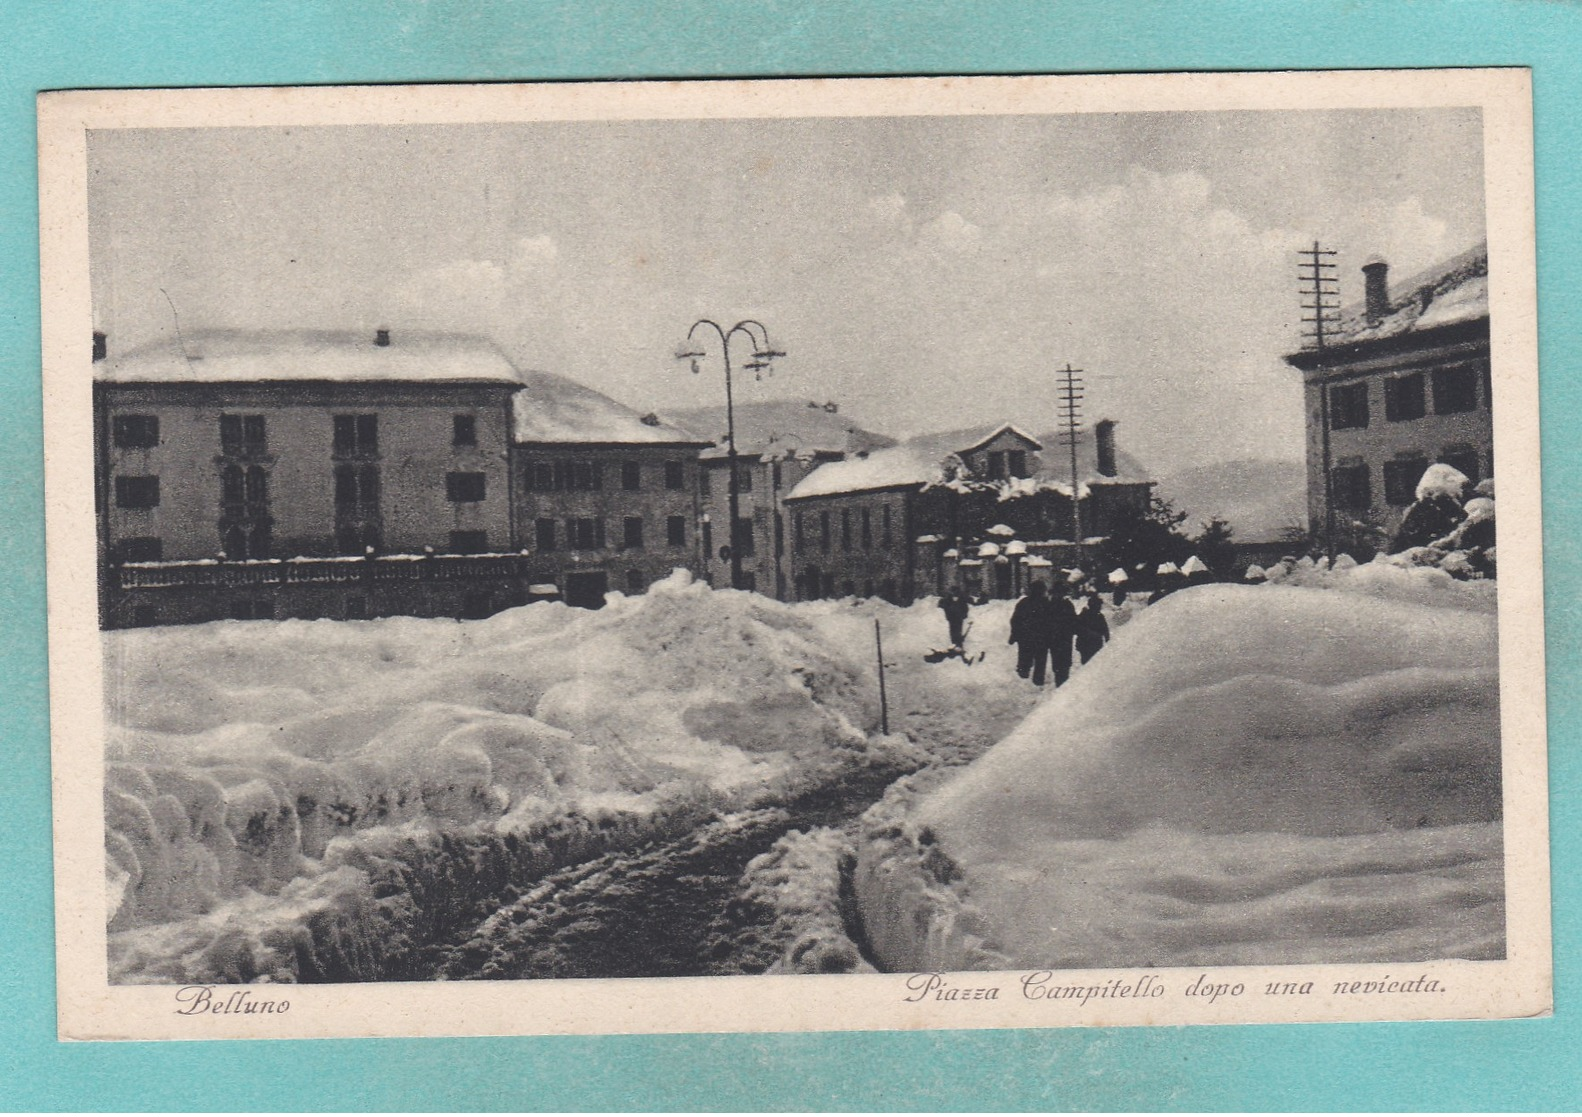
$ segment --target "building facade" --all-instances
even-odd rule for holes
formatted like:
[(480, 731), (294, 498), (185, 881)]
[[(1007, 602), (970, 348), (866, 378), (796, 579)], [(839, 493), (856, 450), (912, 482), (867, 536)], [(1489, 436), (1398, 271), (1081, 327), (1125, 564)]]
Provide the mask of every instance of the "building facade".
[(1365, 302), (1345, 312), (1322, 348), (1305, 349), (1284, 358), (1304, 375), (1308, 515), (1313, 538), (1330, 550), (1369, 553), (1396, 531), (1426, 467), (1439, 461), (1453, 466), (1476, 482), (1493, 475), (1493, 434), (1486, 247), (1481, 246), (1403, 284), (1391, 286), (1386, 263), (1374, 260), (1364, 267)]

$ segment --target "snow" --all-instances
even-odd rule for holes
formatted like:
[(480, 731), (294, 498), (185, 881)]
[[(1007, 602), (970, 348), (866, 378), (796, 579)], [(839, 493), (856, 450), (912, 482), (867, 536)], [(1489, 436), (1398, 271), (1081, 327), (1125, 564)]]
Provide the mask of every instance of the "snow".
[(1433, 300), (1426, 311), (1417, 318), (1415, 328), (1420, 330), (1489, 316), (1489, 300), (1488, 279), (1485, 274), (1469, 280), (1446, 294)]
[(476, 336), (395, 329), (388, 346), (375, 345), (372, 332), (285, 330), (200, 330), (129, 351), (123, 356), (94, 363), (95, 379), (117, 383), (191, 383), (320, 380), (344, 382), (408, 382), (461, 381), (517, 384), (519, 374), (491, 340)]
[(1427, 467), (1416, 487), (1415, 496), (1416, 501), (1423, 501), (1438, 496), (1444, 496), (1459, 502), (1470, 483), (1470, 479), (1463, 473), (1452, 466), (1442, 463), (1435, 463)]
[(661, 422), (644, 422), (643, 414), (575, 381), (547, 372), (531, 371), (521, 374), (522, 389), (512, 400), (514, 437), (518, 443), (621, 444), (703, 444), (697, 437), (675, 426)]
[(1191, 555), (1180, 568), (1180, 572), (1189, 576), (1208, 572), (1208, 567), (1197, 555)]
[(937, 788), (897, 792), (870, 813), (855, 878), (866, 934), (882, 968), (902, 971), (1330, 962), (1502, 957), (1504, 922), (1495, 615), (1460, 583), (1384, 563), (1298, 574), (1325, 585), (1212, 585), (1181, 591), (1133, 615), (1103, 652), (980, 759)]
[(977, 550), (978, 557), (982, 558), (986, 558), (998, 556), (1001, 552), (1001, 548), (998, 544), (986, 541), (980, 544)]
[(1015, 530), (1007, 525), (998, 523), (986, 529), (986, 534), (999, 536), (1009, 538), (1015, 536)]
[(1434, 327), (1486, 318), (1489, 313), (1487, 274), (1488, 253), (1486, 244), (1480, 244), (1401, 283), (1391, 283), (1390, 313), (1376, 321), (1369, 321), (1364, 302), (1345, 309), (1332, 338), (1335, 343), (1358, 342), (1390, 337)]
[(1113, 585), (1121, 585), (1130, 580), (1124, 568), (1117, 567), (1107, 575), (1107, 581)]
[[(861, 427), (851, 415), (816, 402), (801, 400), (738, 401), (732, 409), (738, 453), (764, 456), (835, 454), (855, 454), (894, 445), (896, 440)], [(663, 413), (665, 419), (675, 426), (693, 433), (698, 440), (724, 446), (728, 423), (724, 406)]]

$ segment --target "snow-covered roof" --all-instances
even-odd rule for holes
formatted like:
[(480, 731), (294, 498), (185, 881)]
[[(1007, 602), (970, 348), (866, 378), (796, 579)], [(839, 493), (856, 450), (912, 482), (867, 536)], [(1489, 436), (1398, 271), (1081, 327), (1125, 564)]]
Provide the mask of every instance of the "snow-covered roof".
[[(827, 405), (802, 399), (739, 402), (733, 407), (737, 453), (758, 456), (784, 454), (847, 454), (871, 451), (895, 445), (895, 439), (863, 428), (849, 415)], [(726, 409), (722, 406), (665, 413), (665, 419), (697, 436), (696, 441), (717, 443), (722, 454), (727, 432)]]
[(374, 332), (294, 330), (205, 330), (189, 332), (128, 351), (124, 355), (93, 363), (95, 379), (113, 383), (216, 383), (290, 381), (375, 382), (489, 382), (515, 384), (519, 378), (511, 363), (490, 340), (475, 335), (397, 330), (389, 331), (389, 345), (376, 345)]
[(1364, 302), (1345, 308), (1334, 333), (1330, 337), (1335, 344), (1348, 344), (1396, 336), (1407, 333), (1487, 317), (1489, 313), (1487, 244), (1481, 244), (1399, 283), (1390, 283), (1389, 313), (1370, 324)]
[(552, 373), (531, 371), (520, 374), (521, 389), (513, 398), (513, 437), (517, 443), (605, 444), (702, 444), (693, 434), (644, 414), (580, 383)]

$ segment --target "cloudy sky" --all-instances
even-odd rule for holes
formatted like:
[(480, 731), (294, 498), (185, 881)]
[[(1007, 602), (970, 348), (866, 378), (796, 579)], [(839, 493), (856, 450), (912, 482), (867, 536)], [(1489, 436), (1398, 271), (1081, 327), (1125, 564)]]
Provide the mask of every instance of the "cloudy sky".
[(1338, 250), (1345, 300), (1360, 298), (1359, 264), (1379, 253), (1400, 279), (1484, 238), (1480, 123), (1476, 110), (1389, 110), (755, 121), (676, 121), (413, 127), (266, 128), (95, 132), (90, 138), (90, 214), (96, 320), (115, 352), (171, 335), (175, 305), (182, 327), (446, 328), (488, 333), (520, 364), (568, 374), (645, 410), (722, 402), (717, 363), (695, 378), (673, 352), (696, 317), (761, 319), (787, 354), (770, 382), (740, 384), (742, 396), (834, 399), (870, 427), (898, 435), (1008, 417), (1046, 429), (1055, 420), (1055, 370), (1068, 361), (1089, 372), (1089, 416), (1118, 418), (1122, 442), (1158, 474), (1226, 458), (1301, 456), (1298, 376), (1278, 359), (1297, 342), (1296, 250), (1317, 237)]

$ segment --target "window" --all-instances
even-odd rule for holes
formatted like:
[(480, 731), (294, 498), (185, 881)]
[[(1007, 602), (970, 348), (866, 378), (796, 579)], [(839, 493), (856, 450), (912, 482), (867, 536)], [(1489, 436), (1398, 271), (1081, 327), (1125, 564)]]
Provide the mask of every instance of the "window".
[(1334, 467), (1331, 472), (1332, 499), (1337, 508), (1353, 510), (1364, 510), (1370, 508), (1372, 503), (1370, 471), (1366, 463)]
[(119, 448), (149, 448), (159, 445), (159, 421), (157, 416), (141, 415), (118, 415), (112, 421), (114, 445)]
[(338, 509), (378, 507), (380, 488), (379, 467), (370, 465), (360, 466), (342, 465), (335, 468), (335, 502)]
[(869, 550), (872, 546), (872, 533), (871, 510), (865, 507), (860, 512), (860, 541), (862, 550)]
[(712, 532), (712, 523), (705, 519), (701, 525), (702, 535), (702, 547), (704, 554), (705, 561), (708, 561), (713, 555)]
[(891, 508), (887, 503), (881, 507), (881, 545), (888, 548), (892, 542), (892, 531)]
[(849, 509), (841, 509), (841, 546), (843, 551), (850, 551), (852, 547), (852, 540), (851, 519)]
[(684, 465), (682, 461), (666, 460), (664, 464), (664, 485), (667, 490), (680, 490), (684, 488)]
[(453, 419), (453, 446), (462, 447), (472, 447), (477, 445), (476, 421), (475, 416), (468, 414), (454, 414)]
[(1368, 385), (1366, 381), (1333, 386), (1329, 391), (1330, 423), (1332, 429), (1355, 429), (1366, 428), (1369, 424)]
[(552, 484), (543, 487), (555, 490), (576, 491), (602, 491), (602, 463), (587, 461), (554, 461), (552, 468)]
[(831, 520), (829, 511), (821, 511), (820, 516), (820, 551), (827, 553), (831, 550)]
[(751, 464), (740, 464), (738, 468), (738, 492), (744, 493), (753, 491), (753, 472)]
[(669, 516), (666, 522), (667, 545), (674, 547), (681, 547), (686, 545), (686, 516)]
[(156, 562), (162, 560), (162, 540), (156, 537), (127, 537), (117, 542), (112, 551), (113, 561), (118, 563), (137, 562)]
[(773, 542), (774, 554), (777, 558), (784, 555), (784, 516), (777, 510), (774, 514), (774, 537)]
[(1007, 460), (1010, 477), (1021, 478), (1028, 476), (1026, 451), (1020, 450), (1008, 451)]
[(602, 549), (605, 544), (603, 519), (591, 518), (567, 518), (566, 523), (568, 548), (575, 550), (589, 550)]
[(639, 593), (643, 592), (646, 586), (646, 580), (642, 571), (634, 569), (628, 571), (626, 578), (627, 590), (632, 593)]
[(622, 490), (627, 491), (638, 491), (641, 487), (641, 470), (639, 461), (622, 461), (621, 466), (621, 474)]
[(627, 549), (642, 549), (644, 545), (643, 538), (643, 520), (639, 517), (625, 517), (623, 523), (623, 546)]
[(246, 468), (244, 491), (246, 503), (254, 506), (267, 504), (268, 500), (267, 484), (268, 476), (263, 468), (257, 465)]
[(463, 503), (474, 503), (485, 500), (486, 484), (486, 474), (479, 472), (449, 472), (446, 476), (447, 499), (452, 502)]
[(1469, 481), (1475, 485), (1481, 480), (1480, 459), (1476, 450), (1469, 447), (1451, 447), (1445, 449), (1438, 460), (1458, 470), (1468, 477)]
[(709, 496), (711, 492), (711, 472), (708, 467), (704, 467), (699, 470), (699, 491), (702, 496)]
[(806, 547), (806, 538), (804, 514), (800, 511), (794, 513), (794, 535), (795, 545), (799, 550)]
[(755, 553), (755, 537), (753, 521), (750, 517), (738, 517), (735, 526), (733, 545), (742, 557), (753, 557)]
[(457, 530), (450, 532), (449, 550), (456, 553), (481, 553), (488, 551), (487, 532), (480, 530)]
[(261, 415), (222, 414), (219, 419), (219, 431), (222, 454), (236, 456), (258, 455), (266, 452), (266, 440), (265, 417)]
[(1006, 454), (1002, 451), (990, 451), (987, 456), (987, 471), (989, 480), (1002, 480), (1006, 478)]
[(773, 490), (779, 490), (782, 485), (782, 467), (780, 461), (774, 461), (771, 466), (771, 481)]
[(1384, 463), (1385, 501), (1392, 506), (1402, 507), (1412, 504), (1415, 499), (1415, 490), (1429, 464), (1426, 457), (1416, 456), (1408, 458), (1398, 458)]
[(363, 554), (371, 551), (376, 552), (382, 548), (382, 534), (377, 524), (354, 522), (339, 522), (336, 529), (336, 543), (338, 551), (345, 555)]
[(337, 415), (333, 417), (333, 453), (338, 456), (361, 456), (377, 454), (378, 448), (378, 416), (371, 414)]
[(221, 542), (225, 557), (233, 561), (269, 558), (271, 546), (271, 533), (268, 521), (260, 523), (244, 522), (231, 524), (222, 531)]
[(238, 505), (245, 502), (245, 471), (238, 465), (226, 465), (221, 472), (221, 501), (223, 505)]
[(1422, 418), (1425, 414), (1424, 378), (1420, 372), (1388, 379), (1384, 383), (1387, 420), (1393, 422), (1408, 421)]
[(551, 552), (556, 550), (556, 520), (547, 518), (540, 518), (535, 520), (535, 539), (536, 549), (541, 552)]
[(120, 476), (115, 479), (116, 503), (118, 507), (129, 509), (149, 509), (158, 506), (160, 502), (159, 476)]
[(1432, 390), (1435, 414), (1443, 415), (1473, 411), (1477, 409), (1477, 372), (1473, 366), (1466, 365), (1457, 367), (1434, 370), (1432, 374)]

